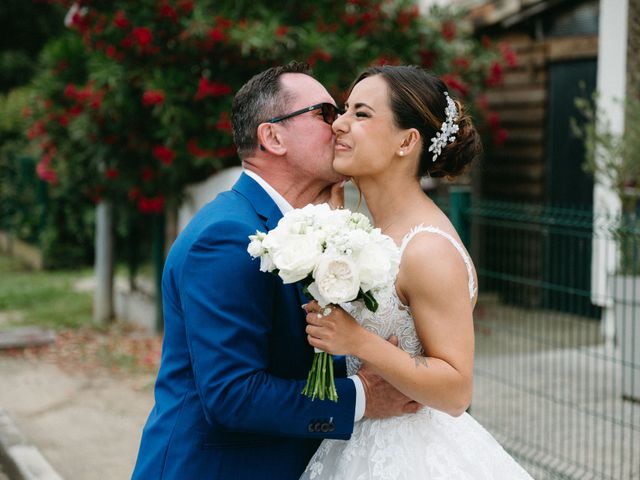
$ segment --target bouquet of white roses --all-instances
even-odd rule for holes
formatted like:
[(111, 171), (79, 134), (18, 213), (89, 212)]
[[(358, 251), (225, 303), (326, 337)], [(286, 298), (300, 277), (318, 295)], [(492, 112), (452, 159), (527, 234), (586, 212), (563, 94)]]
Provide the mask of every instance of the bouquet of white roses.
[[(260, 271), (277, 273), (285, 284), (301, 281), (307, 294), (323, 307), (361, 299), (369, 310), (376, 312), (378, 305), (375, 295), (384, 288), (393, 284), (398, 271), (400, 257), (398, 248), (391, 238), (381, 233), (380, 229), (373, 228), (368, 218), (360, 213), (353, 213), (346, 209), (332, 210), (327, 204), (311, 205), (286, 213), (275, 228), (268, 233), (259, 232), (249, 237), (250, 241), (247, 251), (254, 258), (260, 258)], [(337, 400), (331, 355), (317, 350), (303, 394), (311, 398)]]

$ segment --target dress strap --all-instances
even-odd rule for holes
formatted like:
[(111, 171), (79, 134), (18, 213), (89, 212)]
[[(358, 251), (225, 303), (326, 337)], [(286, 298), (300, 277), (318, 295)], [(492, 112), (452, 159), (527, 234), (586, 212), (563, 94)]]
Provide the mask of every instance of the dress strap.
[(431, 225), (427, 226), (421, 224), (412, 228), (410, 232), (406, 234), (402, 241), (400, 248), (400, 255), (402, 256), (407, 245), (418, 233), (427, 232), (437, 234), (449, 240), (463, 258), (468, 274), (468, 285), (470, 298), (474, 297), (476, 293), (476, 288), (473, 273), (473, 269), (471, 259), (463, 247), (453, 236), (437, 227)]

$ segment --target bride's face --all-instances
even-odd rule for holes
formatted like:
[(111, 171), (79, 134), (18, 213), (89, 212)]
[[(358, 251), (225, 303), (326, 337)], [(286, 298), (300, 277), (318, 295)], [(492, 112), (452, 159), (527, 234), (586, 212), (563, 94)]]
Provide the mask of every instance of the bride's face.
[(374, 175), (382, 172), (389, 168), (399, 149), (402, 139), (402, 132), (395, 124), (393, 114), (389, 104), (388, 87), (386, 81), (379, 75), (366, 78), (355, 85), (345, 105), (345, 113), (338, 118), (333, 124), (333, 129), (336, 135), (335, 148), (334, 169), (341, 174), (355, 178)]

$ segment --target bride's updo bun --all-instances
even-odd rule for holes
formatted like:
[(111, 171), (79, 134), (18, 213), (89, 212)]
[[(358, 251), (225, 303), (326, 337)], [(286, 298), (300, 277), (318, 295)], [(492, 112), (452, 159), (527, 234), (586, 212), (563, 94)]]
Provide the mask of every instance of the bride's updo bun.
[(448, 142), (433, 161), (434, 152), (428, 151), (432, 140), (441, 129), (442, 124), (447, 120), (446, 110), (448, 106), (446, 92), (448, 92), (446, 85), (437, 77), (416, 66), (394, 66), (387, 65), (369, 68), (358, 77), (351, 88), (365, 78), (380, 75), (388, 85), (391, 109), (397, 126), (402, 129), (416, 128), (420, 133), (422, 138), (418, 176), (445, 177), (451, 178), (461, 175), (475, 158), (482, 153), (481, 139), (463, 105), (454, 99), (458, 114), (455, 123), (458, 127), (454, 142)]

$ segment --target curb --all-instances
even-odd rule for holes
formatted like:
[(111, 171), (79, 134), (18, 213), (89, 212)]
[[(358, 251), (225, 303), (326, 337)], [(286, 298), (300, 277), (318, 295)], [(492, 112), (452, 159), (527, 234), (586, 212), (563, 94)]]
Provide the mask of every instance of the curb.
[(63, 480), (61, 476), (55, 471), (36, 447), (30, 445), (6, 411), (0, 408), (0, 460), (5, 468), (10, 479), (21, 480)]

